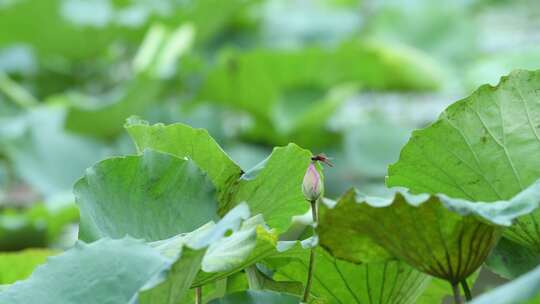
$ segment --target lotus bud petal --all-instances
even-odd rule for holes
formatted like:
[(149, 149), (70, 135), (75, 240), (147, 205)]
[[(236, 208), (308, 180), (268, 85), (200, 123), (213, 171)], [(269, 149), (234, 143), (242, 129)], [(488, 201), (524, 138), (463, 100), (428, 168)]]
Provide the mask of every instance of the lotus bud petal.
[(308, 168), (304, 177), (303, 182), (302, 188), (304, 196), (305, 196), (306, 200), (311, 201), (315, 201), (321, 196), (323, 189), (323, 184), (319, 173), (314, 163), (311, 163)]

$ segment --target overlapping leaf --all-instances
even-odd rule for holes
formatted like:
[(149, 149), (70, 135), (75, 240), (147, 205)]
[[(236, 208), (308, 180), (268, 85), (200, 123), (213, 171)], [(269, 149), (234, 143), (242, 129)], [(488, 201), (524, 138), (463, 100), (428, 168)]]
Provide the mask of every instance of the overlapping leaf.
[[(501, 233), (501, 226), (509, 226), (514, 218), (529, 213), (536, 208), (540, 202), (540, 182), (537, 182), (510, 200), (490, 203), (474, 202), (458, 199), (452, 199), (442, 195), (414, 195), (398, 192), (391, 198), (385, 199), (361, 196), (351, 190), (344, 195), (333, 209), (327, 210), (321, 220), (320, 231), (321, 239), (326, 240), (323, 245), (339, 258), (357, 262), (360, 256), (365, 255), (366, 248), (362, 238), (354, 237), (355, 234), (366, 236), (385, 249), (393, 256), (403, 260), (421, 271), (456, 284), (470, 275), (480, 266), (496, 244)], [(347, 243), (338, 241), (347, 238)], [(339, 235), (343, 237), (335, 240)]]
[[(540, 152), (540, 99), (538, 94), (540, 87), (540, 71), (516, 71), (503, 78), (495, 88), (485, 84), (470, 96), (450, 106), (435, 123), (424, 129), (414, 132), (411, 138), (402, 151), (399, 161), (389, 168), (389, 176), (387, 182), (388, 186), (404, 186), (417, 193), (443, 193), (449, 196), (479, 201), (489, 201), (509, 199), (540, 178), (540, 160), (537, 156)], [(536, 249), (540, 248), (540, 235), (538, 231), (540, 212), (521, 217), (514, 226), (505, 231), (505, 237), (523, 245)]]
[(303, 177), (310, 162), (311, 153), (293, 144), (283, 147), (275, 148), (270, 157), (254, 168), (241, 176), (242, 171), (223, 151), (215, 141), (203, 130), (196, 129), (180, 124), (166, 126), (159, 124), (150, 126), (146, 123), (134, 120), (127, 124), (127, 129), (135, 142), (139, 150), (149, 148), (170, 153), (179, 157), (187, 157), (193, 160), (210, 178), (219, 191), (220, 209), (219, 213), (224, 214), (238, 203), (245, 201), (249, 206), (253, 214), (262, 214), (266, 222), (271, 228), (275, 228), (278, 233), (287, 230), (293, 216), (305, 213), (310, 206), (305, 200), (300, 187)]
[(165, 125), (161, 124), (150, 125), (146, 122), (133, 118), (128, 121), (126, 128), (136, 146), (138, 151), (142, 151), (148, 148), (159, 151), (166, 152), (181, 158), (186, 157), (193, 160), (209, 177), (217, 189), (221, 193), (235, 181), (240, 177), (241, 171), (240, 167), (232, 161), (229, 157), (209, 134), (206, 130), (193, 128), (186, 125), (180, 124)]
[(203, 172), (191, 160), (181, 159), (171, 155), (146, 149), (142, 155), (111, 158), (103, 161), (88, 169), (84, 178), (78, 181), (74, 189), (81, 216), (80, 239), (87, 241), (97, 240), (102, 237), (120, 238), (127, 235), (151, 241), (162, 240), (184, 232), (189, 232), (210, 221), (217, 219), (217, 204), (214, 187)]
[(104, 239), (91, 244), (78, 243), (75, 247), (58, 256), (50, 258), (47, 263), (40, 267), (26, 280), (15, 283), (0, 294), (0, 303), (104, 303), (127, 303), (137, 296), (138, 291), (149, 281), (170, 265), (169, 261), (163, 257), (159, 253), (143, 243), (129, 238), (117, 240)]

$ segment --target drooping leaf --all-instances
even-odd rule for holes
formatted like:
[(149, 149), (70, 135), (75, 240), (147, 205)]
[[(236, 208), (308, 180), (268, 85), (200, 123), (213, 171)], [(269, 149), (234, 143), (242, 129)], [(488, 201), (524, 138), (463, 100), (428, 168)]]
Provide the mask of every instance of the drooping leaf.
[(19, 280), (26, 279), (34, 270), (38, 266), (44, 263), (49, 256), (56, 254), (55, 251), (44, 249), (30, 249), (11, 253), (4, 253), (0, 254), (0, 285), (7, 284), (11, 284)]
[(157, 303), (170, 304), (177, 304), (182, 299), (190, 288), (195, 277), (199, 271), (201, 262), (205, 253), (206, 248), (192, 249), (188, 247), (183, 247), (179, 258), (164, 272), (160, 276), (156, 277), (139, 291), (139, 303), (144, 304), (153, 304)]
[(513, 279), (530, 271), (540, 264), (540, 254), (529, 248), (518, 244), (508, 239), (501, 239), (486, 261), (487, 267), (492, 271), (504, 278)]
[(194, 283), (195, 286), (202, 285), (215, 280), (226, 277), (231, 274), (240, 271), (245, 268), (258, 262), (265, 257), (276, 253), (277, 236), (274, 231), (270, 231), (264, 228), (265, 224), (262, 216), (258, 215), (243, 222), (241, 227), (229, 236), (218, 241), (210, 246), (202, 262), (201, 270)]
[[(456, 284), (469, 276), (479, 268), (497, 242), (502, 231), (502, 226), (510, 226), (514, 218), (529, 213), (536, 208), (540, 202), (540, 182), (537, 182), (510, 200), (490, 203), (474, 202), (458, 199), (452, 199), (442, 195), (412, 195), (407, 193), (397, 192), (393, 197), (385, 199), (360, 196), (352, 190), (344, 195), (333, 209), (326, 210), (321, 220), (320, 231), (321, 239), (326, 240), (323, 244), (337, 257), (355, 262), (366, 250), (362, 237), (356, 239), (354, 235), (366, 236), (389, 252), (393, 256), (403, 260), (423, 272)], [(348, 242), (331, 240), (341, 234)]]
[[(387, 184), (391, 186), (404, 186), (416, 193), (443, 193), (452, 197), (481, 201), (489, 201), (509, 199), (540, 178), (540, 158), (536, 157), (540, 152), (540, 101), (538, 94), (540, 87), (540, 71), (516, 71), (503, 78), (496, 87), (486, 85), (482, 86), (470, 96), (455, 103), (442, 113), (438, 120), (429, 127), (414, 132), (411, 138), (402, 151), (399, 161), (389, 168)], [(538, 249), (540, 245), (540, 235), (538, 231), (539, 211), (519, 219), (513, 227), (505, 231), (505, 237), (525, 246)]]
[(193, 160), (209, 177), (217, 189), (221, 193), (242, 174), (239, 166), (233, 162), (209, 134), (206, 130), (192, 128), (186, 125), (180, 124), (165, 125), (161, 124), (150, 125), (146, 122), (133, 118), (128, 121), (126, 128), (139, 151), (149, 148), (155, 150), (169, 153), (181, 158), (186, 157)]
[(298, 296), (302, 295), (304, 290), (304, 286), (301, 282), (297, 281), (277, 281), (273, 280), (270, 276), (260, 270), (261, 265), (253, 265), (245, 269), (245, 274), (247, 278), (250, 290), (269, 290)]
[(471, 304), (490, 304), (494, 303), (501, 304), (513, 304), (517, 303), (524, 304), (534, 304), (540, 302), (540, 267), (536, 267), (535, 269), (506, 284), (486, 293), (481, 295), (472, 301)]
[(78, 181), (73, 189), (80, 209), (81, 219), (79, 238), (86, 241), (96, 240), (103, 237), (120, 238), (126, 234), (149, 241), (163, 240), (183, 232), (189, 232), (206, 223), (217, 218), (217, 203), (213, 185), (193, 161), (179, 158), (171, 155), (146, 149), (142, 155), (111, 158), (103, 161), (88, 169), (84, 178)]
[(296, 297), (271, 291), (260, 291), (250, 290), (241, 292), (233, 293), (222, 298), (213, 300), (208, 304), (296, 304), (300, 303), (300, 299)]

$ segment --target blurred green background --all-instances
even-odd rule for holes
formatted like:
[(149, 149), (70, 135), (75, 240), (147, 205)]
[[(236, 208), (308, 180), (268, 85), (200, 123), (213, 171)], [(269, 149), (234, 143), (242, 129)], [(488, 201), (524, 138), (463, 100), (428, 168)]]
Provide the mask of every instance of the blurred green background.
[[(168, 0), (160, 1), (125, 0), (0, 0), (0, 251), (12, 251), (34, 248), (64, 249), (76, 240), (78, 211), (73, 202), (72, 185), (92, 163), (109, 156), (136, 152), (122, 126), (128, 117), (136, 115), (153, 123), (181, 122), (206, 129), (245, 170), (267, 157), (273, 146), (295, 142), (315, 153), (323, 152), (333, 158), (334, 167), (326, 170), (326, 195), (333, 198), (352, 186), (371, 194), (385, 194), (384, 180), (387, 166), (396, 160), (411, 131), (430, 123), (448, 104), (466, 96), (482, 83), (496, 84), (501, 76), (517, 68), (540, 69), (540, 2), (532, 0), (471, 0), (441, 1), (419, 0)], [(0, 284), (11, 283), (10, 278), (0, 275)], [(37, 254), (36, 264), (44, 259)]]

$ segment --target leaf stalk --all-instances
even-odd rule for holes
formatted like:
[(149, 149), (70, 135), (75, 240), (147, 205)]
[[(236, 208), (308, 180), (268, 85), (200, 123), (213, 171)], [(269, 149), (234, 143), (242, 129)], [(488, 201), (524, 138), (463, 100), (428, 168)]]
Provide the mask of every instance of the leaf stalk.
[[(309, 297), (312, 283), (312, 279), (315, 265), (315, 252), (316, 246), (315, 246), (310, 249), (310, 253), (308, 271), (306, 284), (303, 297), (303, 302), (307, 304)], [(313, 222), (314, 222), (313, 229), (313, 233), (315, 236), (316, 231), (315, 229), (318, 223), (318, 219), (317, 202), (316, 200), (311, 200), (313, 201), (310, 201), (312, 213)]]
[(462, 287), (463, 293), (464, 291), (465, 298), (467, 301), (471, 301), (472, 299), (472, 294), (467, 282), (466, 279), (463, 279), (460, 283)]
[(202, 301), (202, 287), (196, 287), (195, 290), (195, 304), (200, 304), (204, 303)]
[(463, 304), (463, 301), (460, 294), (459, 285), (458, 283), (451, 283), (453, 293), (454, 297), (454, 303), (457, 304)]

